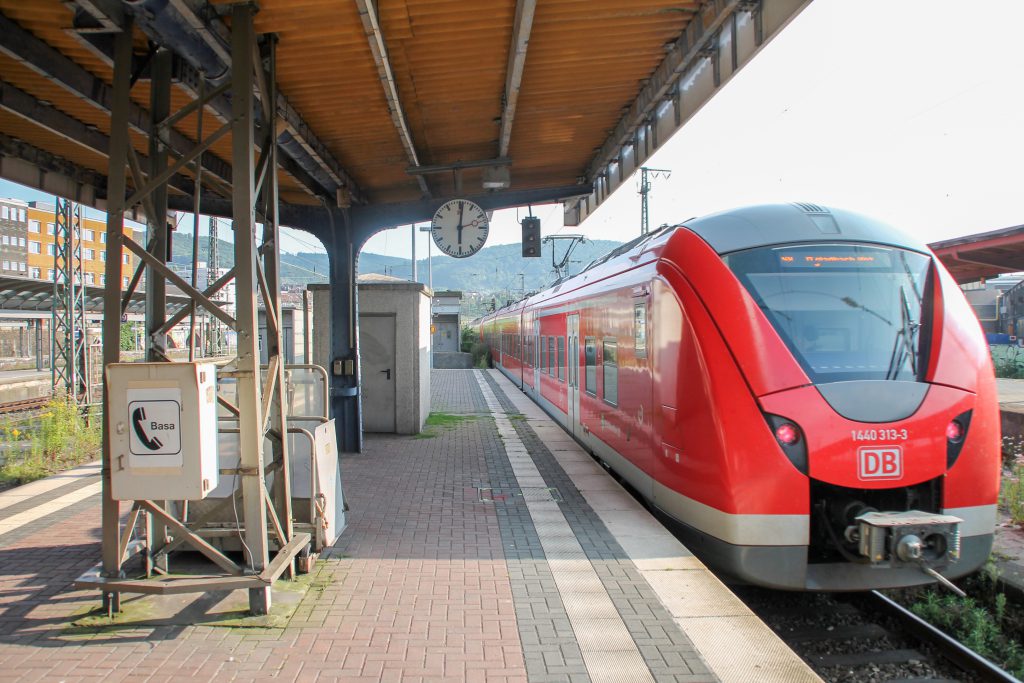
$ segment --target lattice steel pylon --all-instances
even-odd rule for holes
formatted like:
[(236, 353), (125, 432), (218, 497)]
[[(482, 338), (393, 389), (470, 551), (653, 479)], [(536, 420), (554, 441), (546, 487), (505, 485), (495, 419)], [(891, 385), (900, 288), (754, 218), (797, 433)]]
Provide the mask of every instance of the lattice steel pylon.
[[(221, 276), (219, 270), (218, 235), (218, 218), (210, 215), (209, 222), (207, 272), (207, 287)], [(219, 319), (207, 312), (208, 325), (207, 338), (207, 356), (215, 356), (225, 351), (226, 344), (224, 327)], [(210, 298), (215, 301), (223, 300), (223, 295), (219, 292)]]
[(648, 196), (651, 190), (651, 180), (661, 177), (669, 178), (671, 174), (671, 170), (667, 169), (658, 169), (645, 167), (641, 167), (641, 183), (638, 191), (641, 196), (641, 234), (647, 234), (649, 231), (649, 219)]
[(55, 393), (64, 392), (66, 396), (79, 404), (90, 403), (91, 396), (87, 357), (88, 350), (85, 312), (81, 236), (81, 206), (71, 201), (56, 196), (55, 201), (54, 268), (54, 295), (52, 301), (51, 343), (52, 355), (52, 385)]

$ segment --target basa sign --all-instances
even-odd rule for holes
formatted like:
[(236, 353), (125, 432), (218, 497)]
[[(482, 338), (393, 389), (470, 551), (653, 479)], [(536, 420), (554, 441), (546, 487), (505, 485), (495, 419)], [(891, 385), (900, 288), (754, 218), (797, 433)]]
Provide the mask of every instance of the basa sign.
[(179, 389), (161, 388), (159, 389), (129, 389), (127, 398), (129, 434), (129, 449), (135, 467), (164, 467), (181, 465), (181, 393)]

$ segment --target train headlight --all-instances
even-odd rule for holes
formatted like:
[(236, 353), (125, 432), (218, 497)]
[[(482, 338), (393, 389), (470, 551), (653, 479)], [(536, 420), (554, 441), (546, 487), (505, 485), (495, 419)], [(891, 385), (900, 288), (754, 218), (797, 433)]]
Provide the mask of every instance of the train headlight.
[(782, 451), (794, 466), (803, 474), (808, 474), (808, 461), (806, 440), (799, 426), (789, 418), (765, 413), (764, 415), (772, 434), (775, 438)]
[(950, 443), (959, 443), (963, 440), (965, 432), (964, 425), (959, 420), (955, 419), (949, 422), (946, 428), (945, 432), (947, 439)]
[(945, 432), (947, 439), (947, 469), (952, 468), (956, 462), (963, 448), (970, 425), (971, 421), (972, 411), (969, 410), (956, 416), (947, 424)]
[(775, 428), (775, 436), (780, 443), (785, 446), (792, 446), (799, 442), (800, 438), (800, 432), (796, 425), (788, 422), (784, 422)]

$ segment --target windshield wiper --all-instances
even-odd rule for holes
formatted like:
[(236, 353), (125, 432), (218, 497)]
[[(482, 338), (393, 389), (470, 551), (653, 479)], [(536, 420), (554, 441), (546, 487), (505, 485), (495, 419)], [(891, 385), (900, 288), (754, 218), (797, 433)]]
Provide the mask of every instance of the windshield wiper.
[(916, 336), (921, 326), (919, 322), (913, 320), (904, 286), (899, 287), (901, 326), (895, 337), (889, 367), (886, 374), (886, 379), (890, 380), (895, 378), (909, 357), (911, 371), (916, 380), (918, 374), (917, 365)]

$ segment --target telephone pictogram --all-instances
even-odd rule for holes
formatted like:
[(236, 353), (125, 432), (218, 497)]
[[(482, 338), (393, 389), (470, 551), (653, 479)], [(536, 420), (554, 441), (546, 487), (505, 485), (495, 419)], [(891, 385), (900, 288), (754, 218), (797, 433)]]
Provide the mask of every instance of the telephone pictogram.
[(149, 437), (146, 433), (143, 427), (143, 423), (146, 418), (144, 407), (137, 407), (132, 414), (132, 425), (136, 435), (144, 446), (149, 449), (156, 451), (163, 447), (163, 444), (158, 437)]

